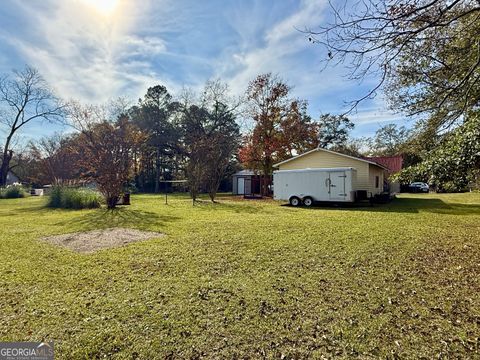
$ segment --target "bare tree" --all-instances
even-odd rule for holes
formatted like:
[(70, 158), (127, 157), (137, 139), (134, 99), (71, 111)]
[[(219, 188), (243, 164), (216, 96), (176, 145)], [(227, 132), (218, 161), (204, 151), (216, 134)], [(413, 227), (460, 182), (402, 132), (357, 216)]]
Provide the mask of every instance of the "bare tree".
[(228, 85), (218, 80), (214, 80), (206, 82), (202, 96), (202, 107), (208, 109), (209, 115), (209, 121), (212, 125), (207, 133), (207, 140), (209, 147), (208, 151), (205, 155), (205, 175), (206, 173), (205, 185), (212, 203), (214, 201), (221, 182), (225, 177), (228, 166), (239, 146), (240, 138), (240, 128), (236, 121), (239, 110), (244, 101), (241, 97), (235, 98), (230, 96)]
[(31, 122), (44, 120), (51, 121), (60, 120), (63, 116), (64, 105), (56, 98), (36, 69), (27, 66), (21, 71), (14, 71), (12, 77), (6, 76), (0, 79), (0, 121), (7, 128), (5, 142), (3, 147), (2, 162), (0, 168), (0, 186), (5, 185), (7, 176), (14, 153), (11, 146), (15, 136), (23, 126)]
[(52, 184), (60, 184), (66, 181), (70, 181), (80, 177), (81, 169), (77, 166), (80, 154), (76, 149), (83, 145), (78, 143), (78, 139), (75, 135), (71, 136), (67, 136), (59, 133), (56, 133), (50, 136), (41, 138), (40, 140), (34, 142), (30, 142), (29, 147), (29, 153), (35, 160), (37, 164), (36, 174), (34, 175), (36, 179), (42, 179), (42, 182)]
[(78, 132), (87, 131), (92, 125), (96, 123), (100, 123), (106, 119), (112, 117), (108, 110), (106, 105), (100, 105), (84, 104), (76, 100), (72, 100), (68, 102), (66, 110), (67, 110), (67, 124)]
[(342, 6), (335, 6), (331, 4), (333, 19), (328, 25), (306, 30), (310, 41), (324, 46), (326, 50), (325, 66), (342, 64), (347, 66), (349, 78), (353, 80), (378, 79), (377, 83), (364, 95), (350, 103), (347, 113), (355, 109), (360, 102), (374, 96), (378, 90), (385, 90), (393, 109), (403, 111), (409, 115), (426, 115), (435, 131), (450, 126), (455, 120), (461, 118), (469, 109), (478, 105), (480, 101), (480, 0), (356, 0), (347, 2)]

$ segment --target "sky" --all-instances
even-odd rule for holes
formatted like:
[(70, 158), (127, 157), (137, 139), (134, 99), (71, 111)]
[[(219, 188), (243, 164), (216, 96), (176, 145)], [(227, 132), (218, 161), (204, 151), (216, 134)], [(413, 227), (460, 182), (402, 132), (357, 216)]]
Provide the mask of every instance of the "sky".
[[(292, 96), (309, 101), (309, 114), (315, 118), (324, 113), (339, 114), (346, 110), (346, 103), (363, 96), (375, 83), (375, 79), (368, 79), (361, 84), (346, 80), (346, 68), (336, 67), (322, 71), (325, 52), (320, 46), (310, 43), (301, 29), (309, 28), (314, 29), (329, 20), (328, 0), (206, 0), (2, 0), (0, 11), (0, 74), (5, 75), (28, 64), (38, 69), (58, 95), (66, 99), (75, 99), (87, 103), (104, 103), (119, 96), (130, 98), (133, 104), (151, 85), (164, 84), (173, 95), (186, 87), (199, 90), (207, 80), (220, 79), (228, 84), (233, 95), (243, 94), (250, 80), (259, 74), (269, 72), (277, 74), (293, 87)], [(352, 136), (371, 136), (380, 126), (390, 123), (409, 126), (412, 122), (399, 115), (388, 111), (380, 93), (376, 98), (362, 103), (355, 114), (348, 116), (356, 124)], [(24, 138), (38, 138), (60, 130), (56, 125), (35, 123), (24, 129)]]

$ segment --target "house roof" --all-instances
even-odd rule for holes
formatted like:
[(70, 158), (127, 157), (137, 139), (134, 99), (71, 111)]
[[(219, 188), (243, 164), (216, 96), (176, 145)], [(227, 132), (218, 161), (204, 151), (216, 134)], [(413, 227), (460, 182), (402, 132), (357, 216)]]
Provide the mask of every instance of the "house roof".
[(244, 170), (239, 171), (232, 175), (235, 176), (251, 176), (255, 175), (255, 172), (252, 170), (248, 169), (244, 169)]
[(273, 165), (273, 167), (277, 167), (284, 164), (315, 152), (321, 151), (330, 153), (360, 161), (368, 163), (379, 167), (385, 170), (390, 170), (383, 165), (363, 158), (360, 158), (348, 155), (333, 151), (322, 148), (317, 148), (307, 152), (293, 157)]
[(389, 172), (394, 173), (401, 171), (403, 166), (403, 159), (402, 155), (398, 155), (394, 156), (388, 156), (368, 157), (364, 158), (375, 162), (376, 163), (380, 164), (387, 168)]
[(7, 175), (7, 177), (12, 177), (12, 176), (16, 178), (17, 179), (19, 179), (19, 176), (11, 170), (8, 170)]

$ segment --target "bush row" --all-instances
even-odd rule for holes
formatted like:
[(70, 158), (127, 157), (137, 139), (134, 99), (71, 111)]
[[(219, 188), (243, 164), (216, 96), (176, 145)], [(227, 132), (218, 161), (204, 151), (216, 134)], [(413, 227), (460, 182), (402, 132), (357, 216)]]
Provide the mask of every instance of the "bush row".
[(27, 193), (23, 187), (19, 185), (14, 185), (12, 186), (8, 186), (4, 188), (0, 188), (0, 199), (4, 199), (21, 198), (26, 197)]
[(94, 208), (98, 208), (101, 206), (102, 196), (97, 192), (89, 189), (68, 187), (64, 186), (56, 186), (53, 187), (48, 200), (47, 206), (53, 208), (77, 209)]

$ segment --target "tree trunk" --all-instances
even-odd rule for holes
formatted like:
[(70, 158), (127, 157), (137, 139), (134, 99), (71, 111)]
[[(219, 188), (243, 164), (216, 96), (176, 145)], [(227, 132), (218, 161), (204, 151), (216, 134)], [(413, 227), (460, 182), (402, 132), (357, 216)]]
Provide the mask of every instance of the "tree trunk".
[(5, 160), (6, 159), (4, 159), (0, 168), (0, 187), (5, 186), (6, 184), (6, 179), (8, 170), (8, 166)]
[(158, 147), (156, 150), (155, 175), (155, 188), (154, 192), (157, 193), (161, 192), (160, 191), (160, 177), (161, 167), (160, 154), (160, 150)]
[(10, 162), (13, 156), (13, 152), (14, 151), (5, 149), (4, 154), (3, 152), (2, 164), (0, 168), (0, 186), (5, 186), (6, 184), (9, 167)]
[(215, 199), (219, 188), (220, 187), (220, 183), (223, 176), (218, 173), (214, 174), (212, 174), (208, 188), (209, 198), (210, 196), (211, 201), (215, 203)]
[(191, 185), (190, 192), (191, 197), (193, 202), (195, 202), (198, 194), (198, 192), (196, 188), (196, 183), (195, 185)]
[(214, 179), (211, 179), (211, 182), (209, 188), (209, 196), (212, 202), (215, 203), (215, 198), (217, 194), (220, 182), (219, 184), (219, 182), (218, 178)]
[(116, 207), (119, 197), (120, 196), (116, 195), (114, 196), (110, 196), (106, 198), (107, 206), (108, 209), (112, 209), (116, 208)]
[(266, 163), (264, 167), (263, 168), (263, 173), (264, 174), (260, 175), (261, 181), (261, 195), (263, 196), (267, 196), (268, 194), (268, 190), (267, 177), (270, 171), (270, 168), (269, 163)]

